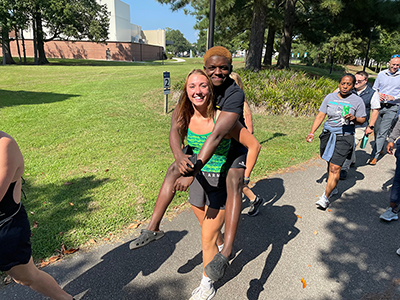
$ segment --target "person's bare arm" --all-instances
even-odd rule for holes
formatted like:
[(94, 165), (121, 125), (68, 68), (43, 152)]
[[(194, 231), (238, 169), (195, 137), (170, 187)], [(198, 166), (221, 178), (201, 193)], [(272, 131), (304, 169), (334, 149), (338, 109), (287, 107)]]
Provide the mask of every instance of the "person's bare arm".
[(178, 191), (186, 191), (189, 186), (193, 182), (194, 178), (197, 174), (209, 160), (213, 155), (222, 139), (227, 135), (236, 124), (237, 119), (238, 121), (239, 115), (231, 112), (224, 112), (222, 111), (219, 115), (216, 123), (214, 127), (213, 131), (204, 143), (201, 149), (197, 158), (197, 161), (194, 167), (194, 170), (191, 174), (191, 176), (181, 177), (176, 181), (174, 185), (174, 189)]
[(244, 120), (246, 126), (248, 131), (252, 134), (254, 133), (253, 122), (251, 110), (249, 105), (246, 100), (245, 100), (243, 108)]
[[(370, 119), (369, 126), (374, 126), (376, 121), (379, 114), (379, 109), (372, 109), (372, 111)], [(373, 131), (374, 130), (369, 127), (367, 127), (365, 131), (365, 135), (366, 133), (367, 135), (373, 132)]]
[(232, 112), (226, 112), (222, 111), (219, 115), (217, 121), (211, 134), (206, 140), (201, 149), (199, 153), (197, 162), (195, 168), (196, 175), (213, 155), (221, 141), (232, 129), (236, 124), (237, 119), (238, 121), (239, 115)]
[(326, 115), (326, 114), (320, 111), (317, 115), (313, 123), (310, 133), (307, 135), (306, 140), (308, 142), (312, 142), (314, 138), (314, 134), (315, 132), (319, 127), (324, 119)]
[(6, 137), (0, 138), (0, 201), (2, 200), (7, 191), (9, 186), (12, 182), (16, 180), (15, 176), (19, 166), (19, 163), (17, 154), (20, 153), (17, 145), (15, 141)]
[(171, 126), (169, 136), (169, 144), (180, 172), (183, 176), (184, 175), (192, 171), (194, 166), (192, 162), (189, 160), (187, 155), (183, 154), (182, 149), (182, 143), (181, 138), (179, 134), (179, 129), (177, 121), (178, 107), (176, 107), (172, 115), (171, 120)]

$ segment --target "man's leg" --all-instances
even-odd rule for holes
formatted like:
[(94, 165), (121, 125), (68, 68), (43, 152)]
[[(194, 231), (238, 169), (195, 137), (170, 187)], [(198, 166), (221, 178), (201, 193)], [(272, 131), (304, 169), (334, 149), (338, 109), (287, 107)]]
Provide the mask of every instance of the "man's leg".
[(400, 151), (396, 150), (395, 154), (396, 158), (396, 168), (390, 195), (390, 206), (381, 216), (380, 214), (380, 218), (386, 221), (388, 221), (397, 220), (400, 207), (399, 208), (400, 200)]
[(227, 198), (225, 210), (225, 222), (224, 247), (220, 253), (226, 257), (229, 257), (232, 251), (233, 244), (235, 237), (241, 213), (242, 207), (242, 193), (244, 173), (245, 169), (241, 168), (232, 168), (228, 170), (227, 180)]
[(388, 109), (387, 109), (381, 120), (380, 129), (377, 137), (376, 138), (376, 152), (374, 158), (378, 159), (380, 153), (383, 149), (384, 145), (385, 144), (387, 135), (392, 124), (394, 118), (395, 118), (397, 111), (398, 106), (394, 106)]
[(164, 214), (166, 212), (167, 208), (172, 201), (175, 194), (174, 186), (175, 182), (181, 175), (178, 168), (175, 162), (170, 165), (168, 169), (158, 195), (152, 216), (150, 222), (147, 227), (148, 230), (155, 231), (160, 231), (159, 227)]
[(181, 175), (177, 166), (175, 162), (170, 165), (168, 169), (158, 195), (152, 216), (150, 222), (147, 227), (147, 229), (142, 229), (141, 234), (130, 243), (129, 247), (131, 250), (139, 248), (144, 246), (155, 240), (162, 238), (164, 234), (159, 227), (164, 214), (167, 208), (172, 201), (175, 194), (174, 186), (175, 182)]
[(205, 274), (214, 281), (220, 280), (223, 276), (228, 265), (228, 259), (232, 251), (232, 248), (237, 229), (242, 207), (242, 200), (241, 196), (243, 185), (244, 171), (246, 170), (242, 168), (232, 168), (228, 170), (227, 180), (227, 199), (225, 209), (225, 225), (224, 246), (220, 253), (217, 253), (209, 264), (204, 269)]
[(331, 163), (329, 163), (329, 168), (328, 179), (325, 192), (325, 194), (329, 199), (329, 196), (337, 185), (339, 180), (339, 176), (341, 168), (342, 167)]
[(377, 151), (377, 145), (376, 140), (377, 142), (377, 136), (379, 135), (381, 128), (381, 123), (385, 108), (383, 108), (379, 110), (379, 113), (377, 119), (375, 123), (374, 132), (374, 138), (375, 142), (373, 147), (371, 155), (371, 159), (373, 159), (374, 158)]

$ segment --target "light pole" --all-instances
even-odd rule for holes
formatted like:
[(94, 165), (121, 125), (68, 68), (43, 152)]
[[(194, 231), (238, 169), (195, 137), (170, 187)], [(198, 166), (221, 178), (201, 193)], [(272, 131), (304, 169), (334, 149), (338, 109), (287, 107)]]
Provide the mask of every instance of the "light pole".
[(214, 32), (215, 14), (215, 0), (210, 0), (210, 4), (209, 23), (208, 34), (207, 45), (207, 49), (209, 49), (213, 47), (214, 45)]
[(337, 43), (336, 41), (334, 44), (333, 52), (331, 49), (331, 60), (330, 73), (328, 74), (331, 74), (333, 69), (333, 59), (335, 52), (335, 50)]
[(368, 63), (368, 56), (371, 42), (373, 30), (375, 28), (371, 27), (370, 30), (370, 35), (367, 49), (366, 54), (365, 60), (364, 63), (363, 70), (364, 72)]

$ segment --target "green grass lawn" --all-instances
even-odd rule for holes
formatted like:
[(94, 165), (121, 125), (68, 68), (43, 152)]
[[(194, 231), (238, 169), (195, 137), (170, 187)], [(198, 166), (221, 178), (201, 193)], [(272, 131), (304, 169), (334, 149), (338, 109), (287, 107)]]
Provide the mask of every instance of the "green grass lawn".
[[(162, 71), (170, 71), (172, 84), (183, 79), (192, 68), (202, 68), (202, 59), (194, 58), (182, 63), (156, 61), (147, 63), (133, 63), (51, 59), (51, 65), (40, 66), (28, 65), (0, 66), (0, 104), (1, 108), (0, 129), (12, 135), (18, 143), (25, 158), (25, 183), (22, 187), (28, 198), (22, 200), (26, 207), (31, 224), (36, 221), (38, 227), (32, 229), (33, 255), (35, 259), (50, 257), (63, 243), (67, 248), (82, 245), (90, 239), (99, 240), (112, 235), (119, 235), (128, 224), (150, 217), (166, 169), (173, 160), (168, 143), (169, 122), (174, 104), (170, 102), (170, 112), (165, 116), (163, 112), (164, 104)], [(254, 114), (255, 135), (263, 147), (252, 176), (252, 180), (261, 179), (280, 169), (303, 162), (317, 155), (319, 143), (307, 144), (305, 139), (314, 118), (299, 118)], [(178, 193), (173, 206), (179, 205), (187, 200), (187, 193)], [(234, 67), (243, 66), (242, 62), (234, 60)]]

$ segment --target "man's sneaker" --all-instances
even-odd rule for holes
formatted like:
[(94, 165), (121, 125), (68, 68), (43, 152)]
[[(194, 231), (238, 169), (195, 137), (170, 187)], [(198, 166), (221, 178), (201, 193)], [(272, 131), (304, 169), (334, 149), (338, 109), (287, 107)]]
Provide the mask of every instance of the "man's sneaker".
[(326, 197), (325, 195), (324, 195), (319, 198), (319, 199), (316, 203), (316, 205), (320, 206), (321, 208), (325, 209), (329, 206), (330, 202)]
[(389, 207), (381, 216), (380, 214), (380, 219), (382, 219), (386, 221), (398, 220), (398, 213), (394, 213), (391, 207)]
[(347, 171), (342, 169), (340, 172), (340, 176), (339, 179), (341, 180), (345, 180), (347, 178), (347, 174), (348, 172)]
[(201, 285), (195, 289), (192, 293), (192, 298), (191, 296), (190, 300), (209, 300), (213, 298), (216, 292), (213, 286), (209, 289), (205, 288), (205, 287)]
[(250, 208), (248, 212), (248, 215), (251, 216), (256, 216), (259, 212), (259, 208), (263, 202), (265, 200), (262, 198), (258, 198), (260, 197), (256, 196), (255, 200), (250, 202)]

